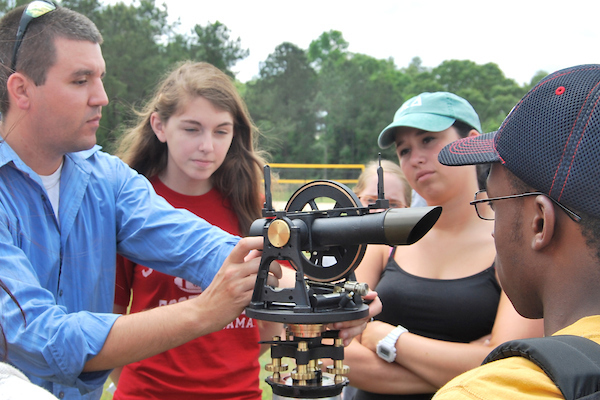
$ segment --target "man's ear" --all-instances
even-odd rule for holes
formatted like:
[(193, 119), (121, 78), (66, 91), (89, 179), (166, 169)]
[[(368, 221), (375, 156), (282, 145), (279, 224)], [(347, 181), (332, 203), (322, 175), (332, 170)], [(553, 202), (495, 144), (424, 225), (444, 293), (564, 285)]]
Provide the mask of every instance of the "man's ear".
[(7, 88), (10, 104), (14, 104), (18, 109), (27, 110), (31, 105), (31, 88), (34, 83), (28, 78), (20, 72), (15, 72), (8, 77), (7, 82)]
[(476, 130), (474, 129), (471, 129), (468, 134), (467, 137), (478, 136), (481, 134)]
[(150, 123), (153, 130), (156, 136), (160, 142), (165, 143), (166, 143), (167, 140), (166, 135), (164, 130), (165, 126), (159, 116), (157, 112), (153, 112), (150, 117)]
[(533, 250), (541, 250), (550, 245), (553, 239), (557, 216), (553, 202), (548, 197), (541, 195), (534, 197), (535, 207), (533, 218), (531, 221), (531, 226), (533, 233), (531, 246)]

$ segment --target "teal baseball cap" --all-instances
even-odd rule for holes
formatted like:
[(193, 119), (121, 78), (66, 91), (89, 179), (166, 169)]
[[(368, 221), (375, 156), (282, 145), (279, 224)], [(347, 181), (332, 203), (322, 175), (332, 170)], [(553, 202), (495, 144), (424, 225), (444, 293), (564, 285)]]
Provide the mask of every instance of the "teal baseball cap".
[(439, 132), (447, 129), (451, 126), (458, 120), (472, 127), (480, 133), (482, 132), (480, 121), (478, 116), (471, 104), (466, 100), (452, 93), (446, 92), (433, 92), (435, 93), (424, 92), (410, 99), (402, 104), (395, 114), (393, 122), (384, 129), (380, 134), (378, 140), (379, 147), (383, 148), (387, 148), (395, 142), (395, 128), (400, 127), (410, 127), (432, 132)]

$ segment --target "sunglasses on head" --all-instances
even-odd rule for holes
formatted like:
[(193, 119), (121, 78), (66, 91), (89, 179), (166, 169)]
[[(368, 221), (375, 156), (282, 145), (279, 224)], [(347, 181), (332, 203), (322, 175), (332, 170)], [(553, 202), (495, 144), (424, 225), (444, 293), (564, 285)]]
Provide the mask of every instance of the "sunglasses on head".
[(15, 72), (17, 54), (20, 47), (27, 29), (32, 20), (48, 13), (56, 9), (57, 7), (51, 0), (35, 0), (28, 4), (22, 14), (16, 36), (11, 65), (11, 70)]

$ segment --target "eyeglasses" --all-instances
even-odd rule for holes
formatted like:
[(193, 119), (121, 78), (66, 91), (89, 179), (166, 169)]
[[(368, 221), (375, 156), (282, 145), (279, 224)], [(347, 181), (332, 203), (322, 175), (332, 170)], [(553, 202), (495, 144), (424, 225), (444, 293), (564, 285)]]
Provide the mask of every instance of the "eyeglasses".
[(57, 7), (54, 3), (48, 0), (35, 0), (28, 4), (21, 17), (16, 37), (11, 65), (11, 70), (15, 72), (16, 62), (16, 58), (18, 51), (21, 46), (25, 33), (32, 20), (48, 13), (56, 9)]
[(528, 196), (541, 195), (545, 196), (564, 211), (574, 222), (581, 222), (581, 217), (558, 202), (546, 194), (541, 192), (532, 192), (493, 198), (487, 198), (487, 190), (479, 190), (475, 195), (474, 201), (470, 202), (470, 204), (475, 206), (476, 211), (479, 218), (492, 221), (495, 219), (495, 213), (491, 202), (507, 199), (520, 198)]
[[(388, 199), (390, 208), (407, 208), (406, 204), (402, 201), (394, 199)], [(367, 204), (371, 204), (375, 203), (378, 198), (377, 196), (368, 195), (359, 196), (360, 200)]]

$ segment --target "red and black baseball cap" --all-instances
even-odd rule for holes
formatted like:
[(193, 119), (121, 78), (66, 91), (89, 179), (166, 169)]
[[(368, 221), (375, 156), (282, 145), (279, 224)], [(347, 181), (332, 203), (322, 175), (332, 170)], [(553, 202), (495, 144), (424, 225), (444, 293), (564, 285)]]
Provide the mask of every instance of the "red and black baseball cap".
[(443, 148), (438, 157), (440, 163), (453, 166), (492, 163), (500, 162), (525, 183), (546, 194), (562, 204), (596, 217), (600, 216), (600, 64), (577, 66), (557, 71), (544, 78), (518, 102), (497, 131), (456, 141)]

